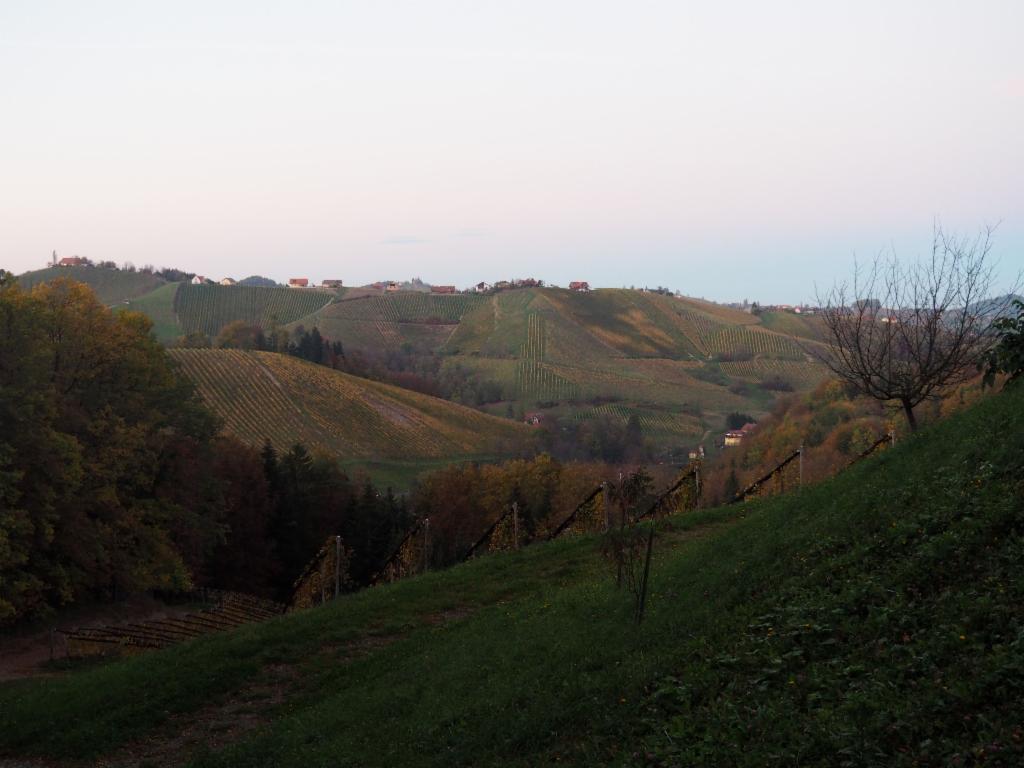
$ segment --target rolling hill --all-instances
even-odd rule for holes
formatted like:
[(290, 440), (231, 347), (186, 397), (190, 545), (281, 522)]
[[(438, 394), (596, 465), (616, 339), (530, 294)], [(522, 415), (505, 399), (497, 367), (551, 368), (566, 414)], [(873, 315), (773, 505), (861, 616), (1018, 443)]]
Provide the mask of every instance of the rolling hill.
[(1024, 388), (992, 397), (823, 483), (794, 494), (682, 515), (663, 523), (655, 545), (648, 615), (639, 627), (631, 621), (631, 602), (600, 553), (598, 536), (581, 536), (476, 559), (466, 564), (343, 597), (328, 606), (67, 674), (0, 686), (0, 757), (89, 760), (111, 765), (274, 766), (505, 766), (846, 765), (867, 767), (964, 765), (1019, 766), (1024, 759), (1022, 637), (1024, 622)]
[(224, 286), (213, 284), (194, 285), (182, 282), (173, 297), (173, 309), (179, 325), (184, 333), (199, 332), (214, 337), (227, 324), (236, 321), (267, 328), (273, 324), (286, 325), (315, 312), (330, 304), (336, 297), (335, 292), (290, 289), (286, 287)]
[(90, 266), (77, 266), (73, 267), (53, 267), (25, 273), (18, 277), (19, 284), (28, 291), (36, 285), (61, 277), (72, 279), (89, 285), (94, 291), (101, 302), (109, 306), (120, 305), (126, 301), (152, 292), (167, 284), (164, 280), (156, 275)]
[(190, 331), (215, 336), (224, 325), (237, 320), (264, 327), (318, 328), (324, 337), (342, 343), (346, 353), (360, 353), (375, 359), (402, 357), (410, 370), (436, 370), (439, 377), (468, 378), (487, 387), (488, 398), (465, 397), (461, 400), (497, 416), (536, 411), (550, 422), (638, 416), (647, 439), (673, 459), (697, 443), (723, 428), (726, 415), (735, 410), (759, 417), (768, 412), (780, 392), (811, 390), (827, 373), (810, 352), (820, 348), (821, 329), (818, 318), (785, 313), (750, 314), (704, 301), (626, 289), (603, 289), (582, 293), (554, 288), (526, 288), (485, 295), (438, 295), (415, 292), (384, 293), (369, 289), (343, 289), (333, 292), (272, 287), (166, 284), (148, 276), (90, 267), (34, 272), (20, 278), (28, 285), (58, 273), (90, 281), (111, 305), (143, 311), (153, 319), (156, 337), (169, 345)]
[(326, 338), (342, 341), (345, 349), (380, 355), (382, 350), (403, 350), (412, 357), (436, 355), (445, 370), (457, 369), (500, 386), (502, 402), (484, 406), (495, 413), (505, 413), (509, 403), (556, 418), (590, 418), (601, 414), (625, 419), (638, 414), (649, 438), (665, 446), (695, 443), (709, 429), (720, 429), (726, 414), (733, 410), (764, 414), (780, 390), (809, 390), (825, 376), (825, 370), (808, 353), (820, 344), (815, 318), (784, 313), (756, 316), (702, 301), (631, 290), (606, 289), (586, 293), (534, 288), (500, 292), (490, 296), (400, 294), (336, 301), (299, 321), (307, 328), (315, 324)]
[(177, 349), (170, 352), (206, 402), (225, 422), (225, 431), (258, 448), (268, 439), (280, 451), (300, 442), (310, 450), (331, 454), (350, 467), (367, 467), (375, 477), (391, 480), (406, 467), (410, 472), (437, 464), (464, 459), (494, 457), (511, 454), (530, 433), (522, 425), (439, 399), (339, 372), (291, 357), (268, 352), (246, 352), (235, 350)]

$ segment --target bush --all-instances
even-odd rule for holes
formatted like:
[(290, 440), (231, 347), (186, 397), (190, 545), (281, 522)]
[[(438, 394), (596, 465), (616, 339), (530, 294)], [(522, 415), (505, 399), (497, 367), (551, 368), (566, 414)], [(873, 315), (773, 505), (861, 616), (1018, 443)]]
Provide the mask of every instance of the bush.
[(999, 341), (987, 354), (980, 367), (985, 367), (984, 386), (991, 386), (996, 376), (1003, 373), (1009, 376), (1007, 384), (1017, 379), (1024, 371), (1024, 301), (1014, 300), (1013, 305), (1017, 310), (1017, 316), (1000, 318), (992, 324), (998, 335)]

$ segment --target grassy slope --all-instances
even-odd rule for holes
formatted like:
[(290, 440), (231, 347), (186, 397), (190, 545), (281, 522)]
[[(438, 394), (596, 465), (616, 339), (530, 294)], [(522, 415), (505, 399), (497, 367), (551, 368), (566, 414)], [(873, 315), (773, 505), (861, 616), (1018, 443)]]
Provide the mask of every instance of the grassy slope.
[(179, 283), (168, 283), (148, 293), (130, 300), (124, 304), (124, 308), (145, 313), (153, 322), (153, 331), (157, 339), (164, 344), (171, 344), (184, 334), (183, 330), (178, 322), (174, 307), (174, 300), (180, 285)]
[(528, 431), (520, 425), (422, 394), (352, 376), (290, 357), (267, 352), (248, 353), (235, 350), (181, 350), (170, 351), (188, 376), (195, 381), (203, 398), (225, 421), (226, 430), (252, 445), (260, 446), (269, 437), (279, 450), (300, 442), (312, 449), (330, 453), (345, 461), (391, 460), (403, 463), (499, 454)]
[(54, 267), (22, 274), (18, 279), (23, 288), (29, 289), (38, 284), (60, 277), (66, 277), (88, 284), (94, 291), (101, 302), (107, 305), (121, 305), (124, 301), (145, 295), (165, 284), (163, 279), (154, 275), (93, 267)]
[[(192, 756), (199, 765), (534, 765), (556, 761), (568, 764), (837, 765), (1020, 764), (1024, 694), (1024, 487), (1024, 388), (982, 403), (828, 482), (795, 495), (689, 515), (658, 545), (649, 618), (639, 630), (629, 623), (626, 597), (615, 589), (590, 537), (541, 545), (345, 598), (329, 607), (60, 678), (10, 684), (0, 690), (0, 754), (56, 756), (106, 754), (136, 738), (155, 743), (165, 731), (214, 716), (219, 702), (243, 698), (266, 718), (260, 730), (216, 753), (203, 749)], [(251, 682), (287, 668), (288, 694), (283, 704), (259, 703)]]

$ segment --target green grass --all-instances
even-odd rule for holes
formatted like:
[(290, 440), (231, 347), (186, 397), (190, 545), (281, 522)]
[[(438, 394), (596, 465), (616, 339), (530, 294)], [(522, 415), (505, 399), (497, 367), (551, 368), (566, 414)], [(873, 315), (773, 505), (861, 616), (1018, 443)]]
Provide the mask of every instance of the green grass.
[(932, 765), (967, 764), (1020, 765), (1024, 690), (1024, 389), (989, 399), (827, 482), (798, 494), (682, 516), (656, 549), (648, 617), (639, 629), (630, 623), (628, 597), (616, 590), (590, 536), (540, 545), (354, 595), (321, 609), (59, 678), (8, 684), (0, 688), (0, 754), (49, 758), (102, 756), (135, 739), (158, 740), (172, 715), (206, 717), (215, 703), (242, 696), (263, 669), (285, 665), (293, 672), (285, 703), (263, 708), (264, 725), (238, 742), (192, 755), (199, 766), (432, 766), (633, 765)]
[(183, 331), (178, 322), (174, 307), (176, 294), (179, 288), (180, 283), (168, 283), (147, 294), (128, 301), (123, 305), (124, 309), (141, 312), (147, 315), (153, 322), (153, 332), (158, 340), (164, 344), (170, 344), (183, 335)]

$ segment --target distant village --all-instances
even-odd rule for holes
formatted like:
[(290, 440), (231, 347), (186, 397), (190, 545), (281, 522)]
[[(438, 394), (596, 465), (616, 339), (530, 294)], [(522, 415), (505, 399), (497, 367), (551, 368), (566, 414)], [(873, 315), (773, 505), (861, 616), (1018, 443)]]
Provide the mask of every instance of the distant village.
[[(366, 290), (372, 290), (384, 293), (417, 292), (439, 295), (474, 294), (494, 294), (502, 291), (526, 288), (559, 288), (563, 286), (532, 278), (522, 278), (498, 281), (493, 283), (483, 281), (462, 289), (454, 285), (433, 285), (416, 278), (407, 281), (385, 280), (356, 287)], [(762, 304), (745, 300), (741, 302), (710, 302), (756, 315), (765, 312), (784, 312), (812, 315), (820, 311), (818, 307), (801, 304)], [(132, 272), (150, 273), (179, 272), (178, 270), (155, 270), (151, 265), (137, 268), (128, 263), (119, 267), (111, 261), (96, 262), (81, 256), (58, 258), (55, 251), (46, 267), (68, 267), (93, 266)], [(201, 274), (179, 273), (193, 285), (214, 284), (223, 286), (250, 285), (270, 286), (279, 284), (271, 279), (254, 276), (237, 280), (229, 275), (216, 280)], [(323, 279), (319, 284), (306, 277), (292, 277), (285, 284), (288, 288), (327, 291), (336, 291), (344, 287), (343, 279)], [(659, 286), (655, 288), (630, 286), (630, 290), (679, 297), (685, 296), (681, 292)], [(589, 292), (593, 289), (588, 281), (572, 281), (565, 287), (574, 292)]]

